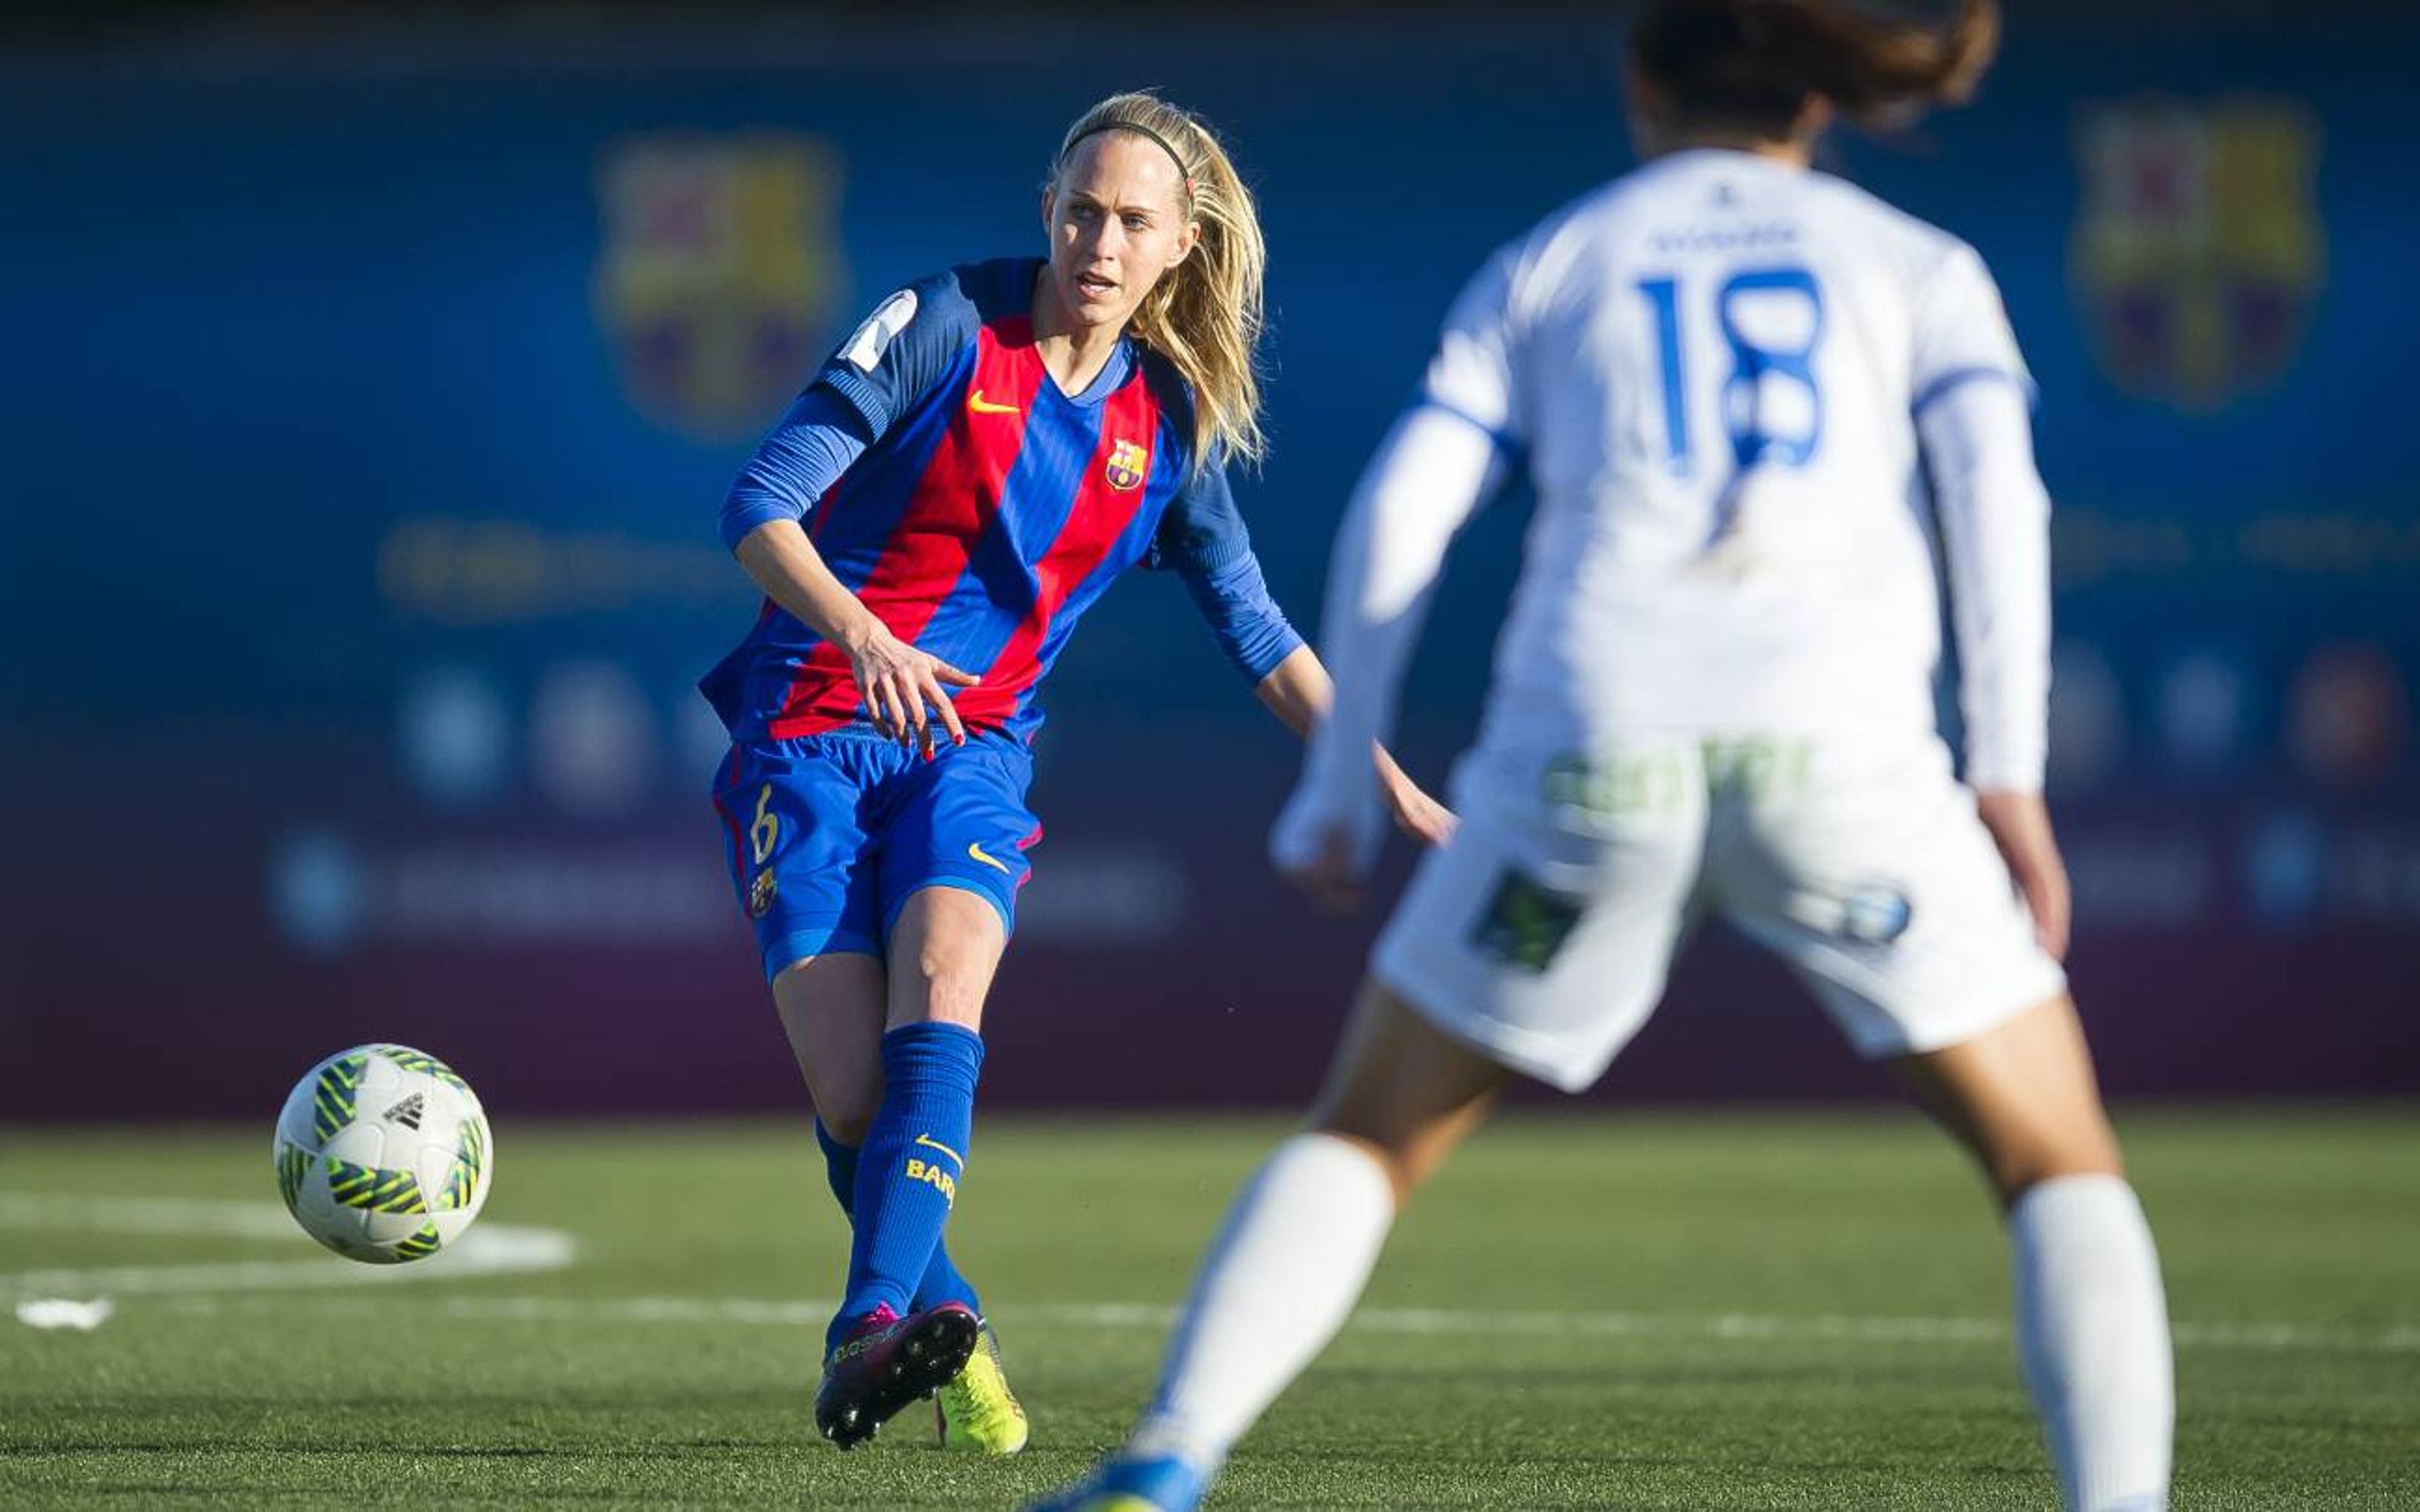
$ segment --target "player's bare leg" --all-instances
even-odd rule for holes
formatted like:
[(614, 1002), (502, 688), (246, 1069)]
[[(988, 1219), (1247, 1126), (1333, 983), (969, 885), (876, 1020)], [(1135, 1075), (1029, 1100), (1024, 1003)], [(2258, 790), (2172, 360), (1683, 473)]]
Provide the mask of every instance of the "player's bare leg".
[[(819, 1430), (844, 1448), (861, 1442), (908, 1403), (959, 1381), (984, 1342), (982, 1319), (961, 1301), (915, 1306), (916, 1288), (939, 1249), (942, 1230), (965, 1170), (982, 1044), (975, 1028), (1007, 934), (999, 911), (984, 898), (960, 888), (935, 886), (911, 894), (891, 928), (883, 1027), (876, 1047), (883, 1090), (863, 1139), (855, 1185), (855, 1226), (847, 1290), (832, 1325), (814, 1413)], [(1023, 1416), (1006, 1397), (1016, 1442), (995, 1452), (1022, 1446)]]
[(1196, 1505), (1232, 1444), (1326, 1345), (1353, 1310), (1402, 1203), (1481, 1121), (1513, 1073), (1440, 1031), (1384, 985), (1369, 980), (1307, 1131), (1282, 1143), (1248, 1183), (1207, 1256), (1173, 1335), (1156, 1395), (1126, 1446), (1084, 1483), (1040, 1506), (1054, 1509), (1126, 1508), (1188, 1509)]
[(2024, 1365), (2069, 1506), (2091, 1512), (2154, 1512), (2166, 1504), (2173, 1424), (2172, 1364), (2163, 1288), (2150, 1233), (2123, 1172), (2073, 1004), (2062, 995), (1967, 1042), (1896, 1062), (1923, 1105), (1975, 1154), (2007, 1209), (2015, 1259), (2017, 1329)]
[(2072, 1001), (2063, 995), (1962, 1043), (1892, 1062), (1923, 1107), (1975, 1155), (2005, 1204), (2013, 1204), (2028, 1189), (2050, 1179), (2089, 1175), (2123, 1177), (2120, 1152), (2102, 1103), (2086, 1043)]
[(771, 983), (777, 1011), (822, 1126), (833, 1140), (853, 1149), (861, 1144), (880, 1100), (883, 1082), (878, 1048), (884, 1026), (888, 988), (883, 962), (861, 952), (806, 957), (783, 969)]
[(889, 944), (890, 978), (886, 1028), (928, 1022), (956, 1025), (970, 1031), (979, 1031), (985, 1000), (1006, 944), (1005, 930), (998, 911), (981, 895), (960, 887), (927, 887), (910, 895), (893, 924)]
[(1384, 1167), (1399, 1207), (1482, 1120), (1514, 1073), (1440, 1030), (1385, 985), (1373, 979), (1364, 981), (1354, 1013), (1309, 1122), (1311, 1130), (1356, 1143)]

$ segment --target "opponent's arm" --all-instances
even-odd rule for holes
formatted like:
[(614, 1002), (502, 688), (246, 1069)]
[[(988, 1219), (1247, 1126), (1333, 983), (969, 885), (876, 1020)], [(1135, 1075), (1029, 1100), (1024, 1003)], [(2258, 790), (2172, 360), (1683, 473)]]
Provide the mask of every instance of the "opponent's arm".
[[(1332, 707), (1335, 687), (1324, 664), (1309, 645), (1301, 645), (1284, 658), (1254, 689), (1261, 702), (1299, 736), (1310, 738)], [(1451, 836), (1456, 821), (1450, 809), (1426, 793), (1404, 771), (1383, 745), (1373, 745), (1372, 755), (1379, 788), (1397, 828), (1424, 845), (1440, 845)]]
[[(1196, 606), (1231, 661), (1251, 682), (1259, 701), (1298, 734), (1307, 737), (1330, 706), (1333, 689), (1326, 670), (1274, 602), (1222, 472), (1205, 469), (1172, 505), (1155, 550), (1155, 561), (1177, 570)], [(1378, 780), (1398, 826), (1422, 843), (1439, 843), (1451, 833), (1451, 813), (1418, 787), (1384, 749), (1373, 751)]]
[(1324, 659), (1336, 684), (1332, 705), (1311, 737), (1304, 773), (1272, 834), (1271, 850), (1280, 868), (1315, 897), (1334, 904), (1349, 904), (1375, 856), (1380, 831), (1373, 766), (1364, 754), (1379, 748), (1389, 730), (1403, 671), (1428, 609), (1451, 537), (1503, 480), (1510, 467), (1499, 438), (1453, 409), (1424, 402), (1400, 418), (1363, 475), (1343, 521), (1332, 559), (1323, 622)]
[(1960, 669), (1968, 781), (1978, 792), (1978, 808), (2035, 920), (2040, 943), (2056, 958), (2066, 953), (2071, 919), (2070, 885), (2041, 795), (2045, 759), (2050, 625), (2047, 494), (2036, 470), (2025, 394), (2014, 382), (1981, 375), (1929, 397), (1916, 415), (1942, 525)]
[(876, 727), (891, 737), (931, 749), (935, 736), (926, 713), (929, 704), (954, 743), (964, 744), (964, 728), (941, 685), (971, 686), (978, 680), (901, 641), (834, 576), (803, 528), (815, 504), (872, 442), (871, 428), (859, 408), (823, 386), (809, 388), (758, 449), (731, 488), (721, 511), (721, 531), (745, 571), (766, 595), (849, 656), (856, 680)]

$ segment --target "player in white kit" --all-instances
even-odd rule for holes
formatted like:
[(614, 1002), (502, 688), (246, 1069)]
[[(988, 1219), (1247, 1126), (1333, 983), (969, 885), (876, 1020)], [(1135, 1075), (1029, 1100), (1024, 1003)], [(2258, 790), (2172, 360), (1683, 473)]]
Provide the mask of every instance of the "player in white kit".
[[(1311, 1130), (1281, 1145), (1239, 1198), (1197, 1282), (1155, 1400), (1125, 1449), (1054, 1507), (1192, 1507), (1233, 1443), (1343, 1323), (1402, 1202), (1517, 1074), (1575, 1091), (1596, 1080), (1657, 1002), (1673, 950), (1697, 917), (1718, 912), (1792, 965), (1862, 1055), (1890, 1060), (1927, 1108), (1977, 1154), (2009, 1217), (2021, 1353), (2068, 1505), (2101, 1512), (2164, 1507), (2173, 1422), (2170, 1354), (2158, 1259), (2108, 1127), (2062, 969), (2069, 894), (2040, 795), (2048, 674), (2047, 500), (2032, 461), (2028, 378), (1992, 279), (1971, 247), (1808, 165), (1835, 114), (1891, 121), (1971, 91), (1997, 41), (1994, 0), (1968, 0), (1940, 24), (1879, 20), (1838, 0), (1648, 0), (1631, 39), (1630, 103), (1644, 166), (1573, 204), (1496, 255), (1457, 301), (1421, 391), (1366, 473), (1340, 537), (1323, 629), (1339, 695), (1271, 843), (1281, 869), (1331, 903), (1354, 894), (1384, 832), (1368, 751), (1387, 732), (1403, 667), (1452, 532), (1517, 470), (1535, 487), (1537, 507), (1478, 743), (1455, 774), (1459, 831), (1425, 861), (1386, 930)], [(1945, 585), (1957, 638), (1965, 733), (1963, 782), (1936, 730), (1931, 688)], [(1935, 579), (1933, 521), (1949, 581)]]

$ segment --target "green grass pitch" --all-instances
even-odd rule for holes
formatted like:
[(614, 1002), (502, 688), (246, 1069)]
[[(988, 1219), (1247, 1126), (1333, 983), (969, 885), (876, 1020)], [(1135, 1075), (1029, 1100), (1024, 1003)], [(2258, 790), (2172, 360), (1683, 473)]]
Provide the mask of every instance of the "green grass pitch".
[[(822, 1314), (845, 1257), (803, 1119), (795, 1124), (566, 1126), (503, 1119), (498, 1127), (498, 1185), (479, 1227), (498, 1270), (461, 1275), (470, 1250), (396, 1281), (321, 1255), (276, 1211), (265, 1131), (0, 1131), (0, 1288), (23, 1297), (112, 1295), (116, 1310), (97, 1331), (39, 1330), (0, 1315), (0, 1505), (667, 1504), (1004, 1508), (1075, 1473), (1117, 1436), (1148, 1389), (1172, 1303), (1230, 1196), (1280, 1126), (1269, 1120), (992, 1121), (981, 1127), (953, 1239), (986, 1297), (1035, 1427), (1034, 1449), (1006, 1464), (943, 1458), (919, 1408), (845, 1458), (813, 1440), (807, 1409)], [(1528, 1115), (1483, 1133), (1408, 1212), (1356, 1322), (1242, 1447), (1214, 1507), (2047, 1508), (2055, 1503), (2007, 1339), (2005, 1252), (1986, 1198), (1956, 1155), (1911, 1116), (1874, 1113)], [(2179, 1508), (2420, 1506), (2420, 1114), (2358, 1110), (2138, 1110), (2120, 1123), (2163, 1246), (2180, 1337)]]

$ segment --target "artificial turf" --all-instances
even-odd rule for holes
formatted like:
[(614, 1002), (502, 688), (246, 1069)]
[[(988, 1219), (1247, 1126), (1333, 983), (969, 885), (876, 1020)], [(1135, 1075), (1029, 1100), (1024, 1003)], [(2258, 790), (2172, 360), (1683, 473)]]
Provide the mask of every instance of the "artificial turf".
[[(561, 1268), (458, 1275), (443, 1256), (401, 1281), (352, 1284), (367, 1273), (280, 1228), (263, 1130), (0, 1130), (0, 1291), (116, 1303), (95, 1331), (35, 1329), (0, 1316), (0, 1504), (191, 1505), (742, 1504), (1005, 1508), (1076, 1473), (1118, 1435), (1150, 1385), (1166, 1319), (1227, 1199), (1280, 1127), (1267, 1120), (995, 1120), (982, 1125), (952, 1239), (996, 1321), (1034, 1427), (1034, 1448), (1011, 1463), (941, 1457), (919, 1408), (846, 1457), (813, 1440), (807, 1410), (823, 1300), (836, 1293), (846, 1245), (802, 1123), (571, 1126), (498, 1119), (497, 1184), (480, 1230), (566, 1232), (577, 1255)], [(1484, 1132), (1406, 1214), (1356, 1322), (1241, 1447), (1213, 1507), (2036, 1508), (2056, 1504), (2006, 1337), (2006, 1257), (1989, 1202), (1956, 1155), (1910, 1115), (1869, 1113), (1529, 1115)], [(2391, 1109), (2133, 1110), (2120, 1128), (2161, 1242), (2179, 1336), (2179, 1508), (2420, 1506), (2420, 1116)]]

